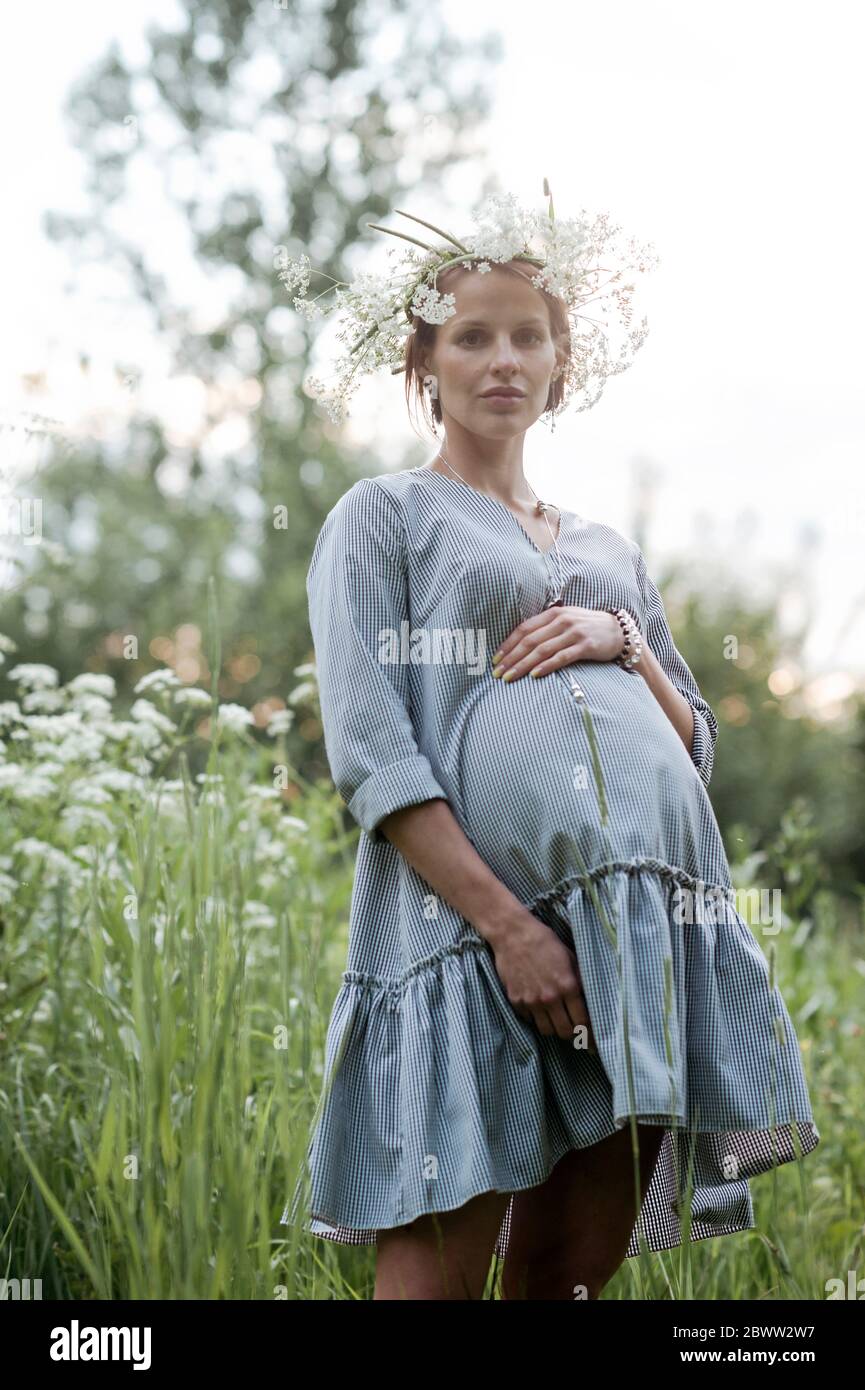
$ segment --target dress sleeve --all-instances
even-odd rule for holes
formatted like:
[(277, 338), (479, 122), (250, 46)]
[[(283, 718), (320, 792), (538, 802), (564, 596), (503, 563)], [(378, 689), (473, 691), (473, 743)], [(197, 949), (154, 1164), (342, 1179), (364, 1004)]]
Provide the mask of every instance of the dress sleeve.
[(448, 799), (426, 757), (419, 750), (409, 708), (409, 666), (401, 657), (403, 623), (408, 633), (407, 550), (403, 522), (395, 504), (372, 478), (357, 481), (329, 512), (315, 544), (306, 583), (315, 652), (326, 753), (333, 781), (353, 817), (374, 842), (386, 841), (377, 824), (395, 810), (432, 799)]
[(632, 541), (634, 565), (645, 614), (644, 636), (668, 677), (690, 704), (694, 714), (694, 731), (691, 757), (704, 784), (708, 786), (712, 772), (718, 729), (716, 716), (702, 694), (690, 669), (675, 645), (667, 620), (663, 600), (647, 569), (641, 548)]

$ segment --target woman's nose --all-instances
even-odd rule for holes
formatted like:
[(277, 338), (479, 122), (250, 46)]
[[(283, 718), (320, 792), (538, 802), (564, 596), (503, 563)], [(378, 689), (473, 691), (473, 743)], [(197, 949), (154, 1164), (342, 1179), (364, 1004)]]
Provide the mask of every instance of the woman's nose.
[(493, 356), (494, 364), (498, 366), (508, 366), (517, 363), (517, 356), (512, 345), (509, 340), (495, 346)]

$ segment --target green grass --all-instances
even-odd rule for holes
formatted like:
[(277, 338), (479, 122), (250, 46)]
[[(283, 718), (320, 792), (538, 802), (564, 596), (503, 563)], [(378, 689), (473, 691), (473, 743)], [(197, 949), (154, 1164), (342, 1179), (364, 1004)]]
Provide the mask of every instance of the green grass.
[[(5, 730), (5, 763), (17, 762), (21, 774), (5, 779), (0, 868), (0, 1277), (41, 1279), (43, 1299), (370, 1299), (374, 1277), (375, 1248), (339, 1246), (278, 1223), (300, 1169), (322, 1083), (326, 1025), (345, 962), (348, 910), (358, 831), (345, 832), (341, 804), (329, 786), (306, 787), (289, 805), (278, 791), (286, 766), (282, 741), (271, 752), (240, 732), (213, 742), (206, 782), (189, 777), (183, 738), (168, 737), (179, 773), (157, 804), (139, 791), (111, 788), (107, 800), (94, 794), (109, 755), (86, 744), (51, 773), (50, 729), (13, 741)], [(808, 1158), (752, 1180), (758, 1229), (625, 1261), (602, 1296), (615, 1299), (823, 1299), (827, 1280), (863, 1267), (862, 1203), (865, 1150), (861, 1007), (864, 967), (861, 922), (825, 889), (818, 895), (812, 920), (794, 922), (775, 939), (776, 977), (801, 1043), (821, 1144)], [(119, 738), (111, 743), (117, 767), (132, 765), (131, 745)], [(48, 767), (52, 789), (26, 782)], [(57, 747), (70, 751), (70, 735), (57, 726)]]

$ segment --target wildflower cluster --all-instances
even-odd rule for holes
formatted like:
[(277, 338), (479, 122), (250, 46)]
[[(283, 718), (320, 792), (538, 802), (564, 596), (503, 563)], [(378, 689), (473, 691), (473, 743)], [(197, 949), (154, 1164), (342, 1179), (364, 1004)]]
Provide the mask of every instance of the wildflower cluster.
[[(351, 284), (335, 281), (314, 298), (307, 297), (312, 266), (307, 255), (284, 261), (279, 273), (297, 311), (312, 321), (337, 311), (341, 321), (337, 337), (342, 349), (336, 363), (336, 386), (332, 389), (314, 375), (306, 378), (305, 389), (321, 400), (332, 422), (339, 424), (348, 413), (348, 403), (363, 375), (385, 366), (395, 373), (404, 370), (406, 340), (414, 331), (415, 317), (439, 326), (456, 312), (454, 296), (437, 290), (437, 275), (454, 264), (488, 274), (494, 264), (525, 260), (532, 285), (564, 300), (570, 320), (571, 352), (564, 373), (561, 409), (573, 402), (578, 410), (590, 408), (600, 396), (607, 378), (626, 369), (649, 332), (646, 318), (632, 326), (634, 282), (623, 279), (630, 272), (647, 272), (659, 263), (652, 245), (639, 245), (605, 214), (591, 215), (583, 208), (575, 218), (556, 219), (546, 179), (543, 192), (550, 197), (547, 213), (522, 209), (513, 194), (493, 194), (473, 215), (475, 231), (460, 239), (409, 213), (395, 210), (445, 239), (439, 247), (373, 223), (367, 225), (411, 243), (408, 250), (389, 249), (390, 268), (383, 274), (363, 272)], [(318, 302), (331, 288), (334, 294), (326, 308)]]

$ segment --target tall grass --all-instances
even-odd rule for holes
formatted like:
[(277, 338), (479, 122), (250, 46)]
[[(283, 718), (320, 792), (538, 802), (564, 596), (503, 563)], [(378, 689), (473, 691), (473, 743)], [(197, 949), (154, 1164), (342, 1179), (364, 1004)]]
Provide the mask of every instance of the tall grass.
[[(191, 698), (168, 672), (144, 682), (130, 718), (115, 717), (107, 678), (83, 675), (61, 689), (47, 667), (17, 667), (9, 675), (20, 697), (0, 708), (0, 1277), (42, 1279), (42, 1297), (65, 1299), (365, 1299), (371, 1297), (375, 1250), (326, 1243), (278, 1220), (298, 1181), (323, 1078), (325, 1029), (344, 965), (356, 829), (346, 832), (342, 804), (329, 785), (307, 786), (287, 762), (284, 721), (274, 720), (272, 748), (253, 739), (236, 707), (219, 707), (215, 691)], [(794, 922), (777, 943), (777, 977), (803, 1046), (822, 1144), (808, 1164), (791, 1164), (753, 1181), (758, 1229), (624, 1262), (605, 1298), (823, 1298), (827, 1278), (842, 1277), (862, 1259), (863, 1093), (861, 1007), (864, 962), (860, 924), (825, 892), (812, 922)], [(207, 769), (193, 776), (189, 755), (209, 739)]]

